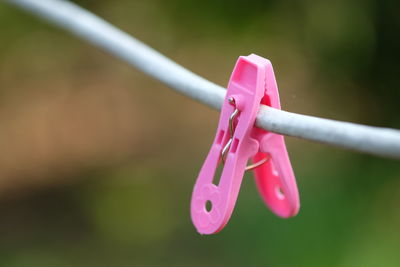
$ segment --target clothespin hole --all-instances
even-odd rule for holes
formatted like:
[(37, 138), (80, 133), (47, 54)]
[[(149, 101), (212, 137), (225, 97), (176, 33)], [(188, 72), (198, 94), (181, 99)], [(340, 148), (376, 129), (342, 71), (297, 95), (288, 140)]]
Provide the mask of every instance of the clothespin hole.
[(231, 146), (230, 151), (232, 153), (236, 153), (239, 142), (239, 139), (236, 138), (235, 137)]
[(210, 212), (212, 209), (212, 202), (209, 200), (207, 200), (205, 206), (207, 212)]
[(220, 179), (222, 175), (222, 173), (224, 166), (223, 164), (218, 164), (217, 168), (214, 175), (212, 183), (213, 183), (213, 184), (218, 186), (219, 185)]
[(275, 188), (275, 193), (278, 199), (283, 200), (285, 197), (283, 190), (279, 185), (276, 185)]

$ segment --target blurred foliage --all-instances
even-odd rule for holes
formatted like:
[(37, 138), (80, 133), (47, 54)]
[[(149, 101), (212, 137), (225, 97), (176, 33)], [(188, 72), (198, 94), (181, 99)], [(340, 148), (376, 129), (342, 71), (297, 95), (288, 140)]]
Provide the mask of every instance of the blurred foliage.
[[(0, 266), (20, 267), (33, 266), (356, 266), (399, 266), (400, 258), (397, 249), (400, 245), (400, 167), (397, 161), (373, 157), (291, 138), (286, 138), (301, 193), (302, 208), (298, 216), (288, 220), (277, 218), (267, 210), (258, 195), (250, 174), (246, 175), (234, 213), (227, 227), (216, 236), (198, 236), (190, 221), (189, 206), (192, 187), (213, 136), (218, 117), (217, 113), (174, 93), (118, 60), (64, 32), (3, 3), (0, 7), (0, 94), (0, 145), (4, 154), (0, 157)], [(336, 1), (188, 0), (108, 1), (81, 0), (77, 2), (197, 73), (220, 84), (226, 84), (237, 56), (253, 53), (269, 58), (274, 64), (284, 108), (289, 111), (380, 126), (400, 128), (398, 101), (400, 94), (399, 86), (400, 30), (399, 2), (370, 0)]]

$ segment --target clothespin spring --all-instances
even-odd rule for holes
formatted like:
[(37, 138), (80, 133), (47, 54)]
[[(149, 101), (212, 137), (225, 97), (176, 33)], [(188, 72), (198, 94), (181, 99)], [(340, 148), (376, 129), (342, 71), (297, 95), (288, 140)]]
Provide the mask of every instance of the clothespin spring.
[[(239, 114), (240, 112), (236, 105), (235, 99), (231, 96), (228, 100), (230, 104), (232, 104), (235, 108), (231, 115), (229, 119), (229, 128), (230, 138), (227, 143), (224, 147), (221, 152), (221, 159), (223, 164), (225, 164), (226, 157), (229, 150), (231, 146), (235, 129), (234, 125), (234, 121)], [(247, 166), (245, 170), (248, 171), (248, 170), (252, 170), (262, 165), (267, 162), (270, 158), (271, 157), (267, 156), (266, 157), (253, 164)]]

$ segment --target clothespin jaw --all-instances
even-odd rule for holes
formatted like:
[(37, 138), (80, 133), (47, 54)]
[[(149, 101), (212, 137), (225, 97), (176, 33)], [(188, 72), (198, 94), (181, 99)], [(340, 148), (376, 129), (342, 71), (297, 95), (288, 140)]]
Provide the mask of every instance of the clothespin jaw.
[[(294, 178), (284, 145), (283, 137), (265, 131), (254, 126), (255, 120), (261, 103), (279, 105), (275, 80), (270, 61), (255, 55), (244, 57), (239, 57), (229, 81), (227, 92), (223, 105), (216, 135), (210, 151), (201, 169), (193, 191), (191, 205), (191, 215), (194, 225), (200, 234), (211, 234), (219, 232), (227, 223), (232, 213), (238, 194), (245, 170), (251, 168), (256, 170), (256, 181), (264, 200), (271, 209), (282, 217), (288, 217), (297, 213), (295, 195), (297, 188), (293, 189)], [(214, 178), (218, 164), (224, 164), (219, 184), (214, 184)], [(271, 191), (271, 185), (284, 190), (283, 197)], [(254, 166), (246, 167), (248, 160), (253, 157)], [(270, 82), (274, 82), (276, 91), (272, 90), (268, 91)], [(269, 139), (273, 140), (273, 145), (269, 147)], [(289, 175), (290, 179), (282, 178), (282, 175)], [(210, 207), (206, 208), (208, 202)], [(290, 168), (285, 165), (289, 164)]]

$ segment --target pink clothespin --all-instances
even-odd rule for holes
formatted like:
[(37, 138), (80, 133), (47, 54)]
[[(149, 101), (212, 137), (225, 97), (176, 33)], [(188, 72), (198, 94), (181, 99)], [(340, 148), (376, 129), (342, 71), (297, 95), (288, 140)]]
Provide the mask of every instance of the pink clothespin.
[[(222, 230), (231, 216), (240, 188), (243, 176), (246, 170), (254, 169), (257, 186), (262, 197), (267, 206), (276, 214), (281, 217), (286, 218), (296, 215), (300, 207), (298, 191), (294, 175), (287, 152), (283, 136), (266, 131), (255, 126), (255, 120), (261, 103), (280, 110), (280, 104), (277, 86), (271, 62), (252, 53), (250, 56), (243, 56), (239, 57), (230, 79), (225, 99), (222, 108), (216, 136), (209, 153), (201, 169), (193, 191), (191, 203), (191, 214), (192, 220), (198, 232), (202, 234), (213, 234)], [(224, 164), (219, 184), (213, 184), (214, 177), (219, 164)], [(247, 162), (252, 157), (253, 164), (247, 167)]]

